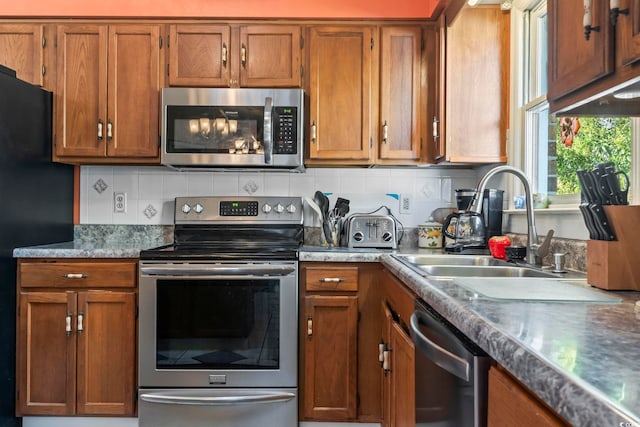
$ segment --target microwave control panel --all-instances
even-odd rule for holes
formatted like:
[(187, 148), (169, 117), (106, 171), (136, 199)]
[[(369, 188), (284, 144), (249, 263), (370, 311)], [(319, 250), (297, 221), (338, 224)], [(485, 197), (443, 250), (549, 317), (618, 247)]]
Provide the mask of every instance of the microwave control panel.
[(274, 128), (273, 137), (274, 144), (273, 149), (273, 154), (297, 154), (297, 132), (298, 130), (296, 125), (297, 121), (297, 107), (274, 107), (273, 116), (273, 124)]

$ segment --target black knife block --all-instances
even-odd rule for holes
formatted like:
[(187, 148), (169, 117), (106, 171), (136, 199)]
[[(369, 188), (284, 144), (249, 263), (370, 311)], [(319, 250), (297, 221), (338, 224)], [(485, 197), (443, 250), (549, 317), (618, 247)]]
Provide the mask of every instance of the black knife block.
[(607, 290), (640, 290), (640, 205), (612, 205), (603, 207), (616, 238), (615, 241), (587, 240), (587, 281), (590, 285)]

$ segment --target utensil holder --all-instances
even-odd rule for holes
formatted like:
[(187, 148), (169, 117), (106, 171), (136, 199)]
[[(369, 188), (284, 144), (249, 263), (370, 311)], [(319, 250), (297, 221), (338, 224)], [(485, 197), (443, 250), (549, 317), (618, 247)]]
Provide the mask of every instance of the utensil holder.
[(587, 281), (590, 285), (607, 290), (640, 290), (640, 205), (612, 205), (603, 207), (617, 240), (613, 241), (587, 240)]

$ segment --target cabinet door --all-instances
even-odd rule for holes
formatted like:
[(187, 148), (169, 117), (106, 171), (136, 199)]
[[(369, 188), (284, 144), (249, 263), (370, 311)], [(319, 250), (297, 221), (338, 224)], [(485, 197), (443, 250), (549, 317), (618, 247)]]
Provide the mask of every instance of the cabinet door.
[(108, 113), (106, 120), (107, 157), (155, 158), (159, 157), (159, 91), (162, 85), (160, 75), (160, 27), (156, 25), (114, 25), (109, 27), (108, 86)]
[(17, 364), (17, 415), (70, 415), (75, 413), (76, 406), (76, 385), (75, 380), (76, 358), (76, 294), (71, 292), (23, 292), (19, 294)]
[(77, 414), (82, 415), (98, 414), (103, 415), (134, 415), (135, 383), (135, 294), (131, 292), (88, 291), (79, 293), (78, 300), (78, 317), (82, 319), (82, 330), (78, 329), (77, 384)]
[(171, 25), (169, 31), (170, 35), (169, 50), (169, 73), (168, 82), (170, 86), (177, 86), (228, 87), (230, 83), (230, 68), (232, 64), (232, 58), (230, 58), (230, 27), (226, 25), (218, 25), (185, 24), (181, 25)]
[(421, 61), (422, 29), (418, 27), (398, 27), (381, 27), (380, 80), (380, 123), (379, 142), (380, 158), (384, 160), (400, 159), (405, 160), (418, 160), (420, 155), (422, 121), (424, 113), (421, 100)]
[(245, 87), (301, 87), (301, 39), (300, 26), (258, 25), (240, 26), (240, 86)]
[(309, 158), (323, 160), (347, 160), (352, 164), (372, 162), (371, 137), (371, 111), (373, 31), (371, 27), (351, 26), (319, 26), (310, 28), (309, 52), (310, 108), (309, 107), (310, 139)]
[(399, 323), (393, 321), (390, 331), (390, 341), (389, 345), (391, 354), (391, 373), (390, 396), (391, 400), (390, 427), (410, 427), (415, 426), (415, 360), (414, 345), (410, 337), (401, 327)]
[(489, 370), (488, 403), (488, 425), (494, 427), (509, 427), (513, 426), (528, 427), (565, 427), (570, 425), (541, 403), (517, 382), (499, 369), (493, 367)]
[(311, 419), (343, 421), (357, 417), (357, 337), (358, 309), (356, 296), (306, 296), (305, 301), (305, 317), (307, 321), (307, 335), (304, 343), (305, 365), (304, 369), (305, 383), (303, 409), (304, 417)]
[(387, 427), (391, 426), (391, 405), (392, 407), (391, 384), (390, 355), (389, 351), (391, 336), (391, 328), (394, 321), (390, 310), (385, 301), (382, 301), (382, 324), (381, 339), (379, 351), (383, 351), (380, 355), (381, 360), (382, 382), (382, 426)]
[(506, 135), (509, 119), (508, 107), (509, 91), (509, 14), (503, 14), (497, 5), (477, 8), (466, 7), (461, 10), (453, 25), (447, 28), (446, 41), (446, 159), (453, 162), (490, 163), (506, 161)]
[(613, 72), (614, 68), (613, 43), (613, 32), (610, 27), (609, 10), (609, 1), (592, 1), (592, 26), (599, 27), (599, 31), (592, 31), (588, 41), (585, 37), (583, 23), (584, 4), (583, 0), (549, 0), (547, 4), (548, 18), (548, 99), (553, 100), (569, 93)]
[(621, 65), (625, 66), (633, 63), (640, 59), (640, 0), (620, 0), (620, 9), (629, 8), (629, 15), (619, 15), (617, 20), (616, 31), (616, 45), (617, 53), (620, 58)]
[(8, 67), (16, 71), (17, 77), (36, 85), (44, 86), (44, 77), (45, 71), (44, 66), (45, 26), (40, 24), (0, 24), (0, 64)]
[(107, 106), (107, 48), (108, 42), (106, 25), (58, 25), (57, 32), (57, 89), (54, 93), (56, 110), (55, 125), (55, 154), (60, 157), (71, 156), (104, 157), (106, 153), (107, 134), (105, 121)]

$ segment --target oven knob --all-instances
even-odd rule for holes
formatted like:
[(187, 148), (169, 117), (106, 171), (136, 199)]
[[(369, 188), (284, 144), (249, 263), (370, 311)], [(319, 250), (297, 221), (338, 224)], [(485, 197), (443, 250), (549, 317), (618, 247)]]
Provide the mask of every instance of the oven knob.
[(285, 208), (279, 203), (275, 206), (275, 211), (279, 214), (283, 212)]
[(204, 209), (204, 208), (201, 204), (197, 203), (194, 208), (195, 212), (198, 214), (202, 213)]
[(270, 213), (272, 209), (271, 205), (268, 204), (268, 203), (263, 205), (262, 210), (265, 213)]
[(361, 232), (359, 231), (353, 234), (353, 238), (356, 242), (360, 242), (363, 241), (364, 237), (364, 234)]
[(296, 212), (296, 206), (293, 204), (291, 204), (286, 207), (287, 212), (288, 212), (292, 214)]
[(393, 237), (392, 233), (388, 231), (383, 233), (382, 238), (385, 242), (387, 242), (391, 241)]
[(185, 203), (182, 207), (182, 209), (181, 209), (183, 213), (188, 214), (191, 210), (191, 206), (189, 204)]

